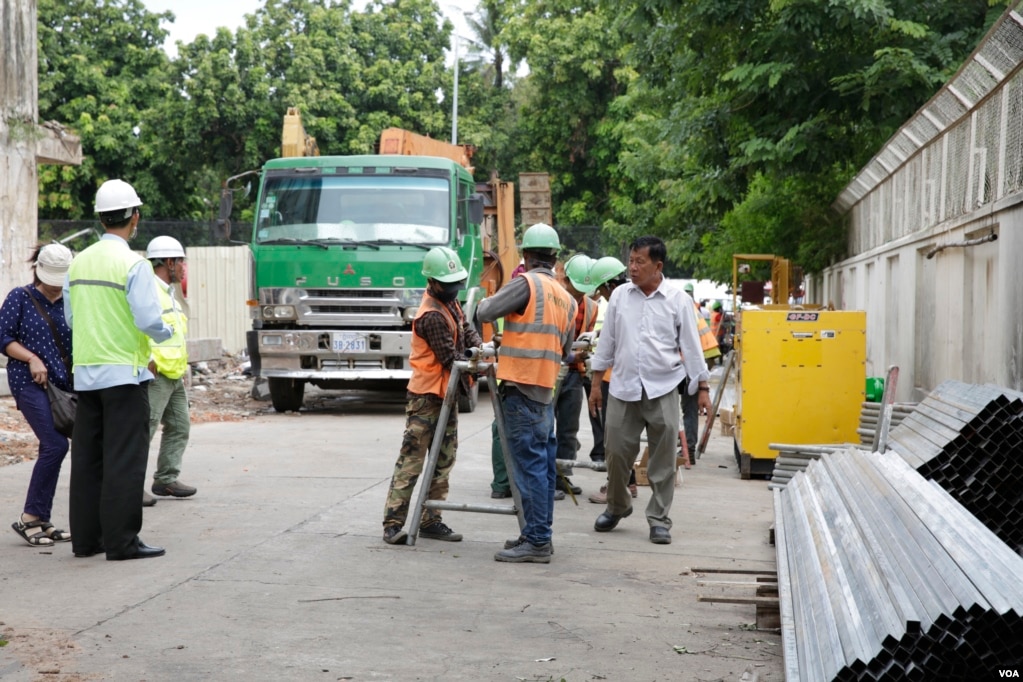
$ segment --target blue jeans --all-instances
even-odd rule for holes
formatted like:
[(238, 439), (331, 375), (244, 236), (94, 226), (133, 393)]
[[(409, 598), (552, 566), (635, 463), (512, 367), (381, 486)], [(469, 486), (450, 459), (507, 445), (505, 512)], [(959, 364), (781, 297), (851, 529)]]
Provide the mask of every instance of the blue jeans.
[(579, 372), (569, 371), (562, 380), (557, 396), (557, 401), (555, 406), (557, 451), (557, 459), (575, 460), (580, 444), (577, 437), (580, 423), (580, 416), (584, 397), (583, 378)]
[(62, 463), (69, 450), (68, 438), (55, 431), (49, 400), (45, 391), (38, 384), (30, 383), (21, 389), (16, 397), (16, 404), (35, 434), (39, 441), (38, 457), (32, 471), (23, 511), (47, 521), (51, 520), (52, 507)]
[(533, 545), (542, 545), (551, 541), (552, 532), (556, 470), (557, 443), (554, 434), (554, 406), (533, 401), (515, 390), (504, 390), (502, 403), (507, 437), (515, 469), (513, 473), (521, 498), (524, 523), (522, 534)]

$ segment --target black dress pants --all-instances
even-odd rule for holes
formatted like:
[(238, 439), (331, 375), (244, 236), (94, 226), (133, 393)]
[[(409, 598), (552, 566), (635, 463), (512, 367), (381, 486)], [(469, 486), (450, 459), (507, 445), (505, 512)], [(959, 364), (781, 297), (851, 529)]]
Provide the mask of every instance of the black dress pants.
[(92, 391), (80, 391), (71, 451), (70, 518), (73, 552), (77, 553), (94, 553), (105, 549), (109, 558), (129, 558), (136, 553), (142, 524), (142, 499), (149, 448), (149, 406), (147, 384), (128, 384)]

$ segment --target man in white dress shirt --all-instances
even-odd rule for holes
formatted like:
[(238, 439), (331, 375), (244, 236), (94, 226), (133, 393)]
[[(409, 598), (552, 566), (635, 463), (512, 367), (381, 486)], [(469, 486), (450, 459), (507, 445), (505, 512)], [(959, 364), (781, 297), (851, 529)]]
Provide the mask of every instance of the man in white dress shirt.
[[(605, 368), (612, 367), (606, 416), (605, 453), (608, 472), (607, 508), (595, 521), (595, 531), (602, 532), (613, 530), (621, 520), (632, 513), (631, 497), (627, 487), (629, 475), (639, 450), (641, 433), (646, 429), (649, 449), (648, 476), (652, 493), (646, 511), (651, 543), (670, 544), (672, 523), (669, 514), (673, 499), (680, 412), (677, 386), (688, 375), (690, 390), (697, 393), (700, 413), (705, 415), (711, 408), (708, 380), (709, 374), (699, 339), (692, 300), (687, 294), (666, 284), (663, 272), (666, 249), (664, 242), (655, 236), (638, 237), (631, 245), (628, 269), (631, 282), (616, 288), (609, 301), (599, 344), (590, 364), (597, 378)], [(592, 415), (602, 408), (601, 390), (598, 383), (591, 389), (589, 405)]]

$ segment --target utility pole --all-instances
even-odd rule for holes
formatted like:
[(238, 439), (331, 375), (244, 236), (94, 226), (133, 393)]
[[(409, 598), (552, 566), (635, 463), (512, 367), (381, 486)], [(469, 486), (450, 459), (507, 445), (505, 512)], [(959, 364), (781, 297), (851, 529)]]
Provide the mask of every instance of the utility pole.
[(458, 101), (459, 67), (458, 47), (460, 36), (456, 33), (454, 34), (454, 73), (453, 90), (452, 113), (452, 121), (451, 144), (457, 144)]

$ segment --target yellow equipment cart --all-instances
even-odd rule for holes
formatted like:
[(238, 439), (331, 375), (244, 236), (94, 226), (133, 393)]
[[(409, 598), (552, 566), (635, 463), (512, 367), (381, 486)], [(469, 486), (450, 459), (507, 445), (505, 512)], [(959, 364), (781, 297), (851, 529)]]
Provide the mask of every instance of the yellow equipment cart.
[(735, 452), (742, 478), (771, 474), (778, 453), (768, 448), (769, 443), (813, 444), (858, 442), (857, 427), (865, 390), (866, 335), (864, 311), (839, 311), (777, 305), (742, 309), (738, 317), (735, 341), (738, 365), (736, 408)]

